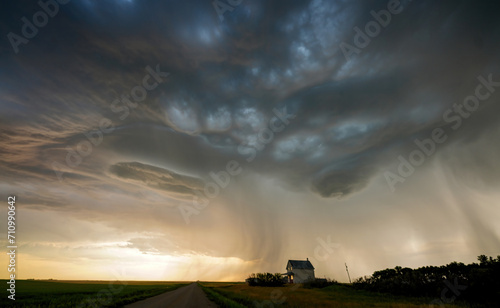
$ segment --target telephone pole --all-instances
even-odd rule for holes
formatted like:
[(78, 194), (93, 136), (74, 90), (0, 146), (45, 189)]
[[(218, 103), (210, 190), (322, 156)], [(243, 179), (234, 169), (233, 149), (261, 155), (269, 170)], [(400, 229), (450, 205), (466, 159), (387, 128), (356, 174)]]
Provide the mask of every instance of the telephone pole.
[(349, 283), (351, 283), (351, 281), (348, 269), (347, 265), (345, 262), (346, 271), (349, 279)]

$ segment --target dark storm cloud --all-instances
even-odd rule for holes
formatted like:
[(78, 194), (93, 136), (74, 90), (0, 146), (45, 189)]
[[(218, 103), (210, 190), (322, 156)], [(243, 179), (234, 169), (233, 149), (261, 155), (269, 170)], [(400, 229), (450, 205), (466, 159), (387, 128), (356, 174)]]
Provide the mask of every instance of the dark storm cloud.
[[(355, 26), (362, 29), (373, 17), (370, 12), (386, 9), (387, 1), (356, 3), (344, 1), (258, 1), (243, 3), (232, 12), (225, 12), (225, 21), (221, 23), (210, 1), (158, 2), (117, 1), (76, 1), (60, 7), (60, 11), (27, 45), (21, 45), (19, 54), (14, 54), (6, 38), (2, 43), (2, 65), (6, 70), (2, 77), (2, 128), (16, 132), (16, 137), (5, 137), (6, 146), (1, 152), (3, 165), (13, 162), (35, 176), (41, 170), (46, 170), (53, 160), (64, 161), (67, 146), (75, 147), (86, 133), (96, 128), (101, 118), (110, 118), (118, 131), (105, 137), (103, 148), (129, 154), (133, 160), (151, 159), (160, 165), (177, 167), (202, 177), (231, 159), (246, 159), (238, 153), (238, 146), (255, 147), (259, 135), (273, 115), (272, 109), (285, 107), (298, 117), (261, 152), (250, 168), (288, 181), (299, 188), (309, 187), (321, 196), (347, 196), (365, 187), (380, 166), (390, 163), (394, 157), (391, 153), (404, 152), (411, 147), (412, 140), (443, 124), (442, 111), (459, 101), (473, 89), (476, 75), (498, 72), (497, 60), (499, 27), (494, 14), (495, 5), (490, 3), (458, 2), (402, 1), (404, 10), (391, 18), (390, 24), (359, 53), (347, 60), (339, 47), (342, 42), (353, 44)], [(146, 72), (145, 67), (157, 65), (172, 75), (124, 118), (110, 108), (111, 103), (140, 83)], [(3, 13), (2, 35), (12, 31), (20, 34), (22, 16), (31, 17), (39, 8), (34, 4), (7, 3), (10, 15)], [(478, 135), (495, 122), (493, 116), (468, 127)], [(176, 141), (177, 153), (168, 146), (157, 146), (159, 134)], [(200, 162), (195, 153), (209, 154), (208, 162)], [(81, 173), (91, 172), (91, 165), (81, 165)], [(114, 163), (103, 159), (96, 167)], [(180, 134), (173, 138), (171, 130)], [(465, 136), (465, 132), (452, 138)]]
[(164, 169), (135, 162), (124, 162), (115, 164), (110, 167), (110, 172), (121, 179), (134, 181), (151, 188), (154, 189), (164, 190), (174, 196), (191, 198), (197, 192), (201, 192), (203, 182), (200, 179), (178, 174), (169, 170)]

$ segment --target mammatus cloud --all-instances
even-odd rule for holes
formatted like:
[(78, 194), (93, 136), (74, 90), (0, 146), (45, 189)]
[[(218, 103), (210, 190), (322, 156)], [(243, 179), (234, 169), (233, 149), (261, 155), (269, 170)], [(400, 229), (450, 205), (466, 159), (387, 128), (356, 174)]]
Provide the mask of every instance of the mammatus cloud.
[[(50, 21), (63, 28), (63, 21), (74, 25), (81, 38), (74, 43), (61, 45), (61, 55), (43, 52), (44, 62), (20, 55), (12, 59), (11, 85), (7, 107), (17, 118), (16, 126), (25, 125), (22, 134), (25, 143), (9, 146), (7, 158), (14, 159), (10, 152), (19, 152), (31, 142), (33, 151), (42, 151), (50, 166), (49, 155), (79, 141), (84, 133), (94, 129), (102, 117), (110, 118), (114, 127), (123, 128), (145, 124), (157, 124), (189, 136), (201, 136), (207, 141), (206, 146), (223, 161), (228, 159), (228, 150), (242, 144), (256, 148), (257, 135), (276, 105), (285, 105), (301, 118), (300, 123), (289, 127), (261, 152), (261, 161), (249, 167), (256, 170), (266, 169), (279, 178), (293, 163), (303, 181), (290, 180), (299, 189), (310, 186), (323, 197), (348, 196), (369, 184), (372, 173), (363, 171), (368, 165), (390, 163), (392, 156), (381, 157), (416, 134), (433, 126), (438, 126), (443, 109), (454, 103), (462, 88), (448, 86), (467, 83), (475, 71), (481, 71), (493, 62), (493, 53), (484, 57), (477, 44), (467, 45), (458, 39), (464, 37), (457, 29), (462, 19), (454, 16), (467, 16), (473, 18), (487, 6), (404, 2), (405, 11), (391, 17), (391, 23), (358, 55), (346, 60), (339, 48), (342, 41), (351, 42), (355, 34), (350, 26), (363, 25), (374, 18), (369, 12), (387, 8), (387, 0), (364, 5), (319, 1), (302, 4), (291, 1), (275, 8), (283, 12), (275, 21), (276, 27), (264, 27), (257, 22), (271, 12), (272, 5), (262, 2), (239, 6), (222, 24), (213, 10), (204, 11), (201, 1), (196, 20), (187, 28), (160, 21), (164, 34), (151, 24), (138, 27), (145, 11), (141, 4), (122, 5), (117, 3), (65, 6), (59, 15)], [(124, 120), (112, 111), (112, 102), (129, 93), (145, 74), (144, 66), (159, 62), (163, 70), (171, 72), (171, 78), (152, 92)], [(499, 29), (487, 14), (483, 26), (471, 25), (467, 33), (474, 38), (481, 37), (482, 46), (495, 46), (492, 34)], [(100, 29), (108, 16), (111, 8), (129, 17), (116, 19), (116, 25), (94, 34), (90, 29)], [(445, 49), (421, 52), (421, 42), (413, 36), (430, 41)], [(12, 106), (30, 106), (30, 101), (40, 102), (37, 108), (44, 112), (29, 114)], [(331, 170), (344, 161), (350, 161), (340, 181)], [(432, 9), (433, 4), (441, 9), (424, 22), (418, 17)], [(79, 20), (85, 27), (68, 18), (64, 10), (88, 17)], [(28, 91), (22, 91), (23, 81), (41, 85)], [(126, 21), (129, 32), (126, 38), (117, 27)], [(168, 8), (155, 3), (156, 13)], [(273, 41), (273, 51), (265, 49), (268, 41)], [(32, 75), (33, 71), (47, 71), (46, 75)], [(180, 12), (189, 12), (188, 6), (180, 5)], [(42, 51), (40, 45), (31, 44), (34, 51)], [(24, 123), (36, 123), (36, 132)], [(39, 32), (52, 38), (55, 32)], [(466, 56), (480, 61), (463, 61)], [(414, 17), (417, 24), (405, 22)], [(148, 18), (159, 19), (159, 12)], [(349, 21), (350, 27), (337, 20)], [(465, 65), (456, 67), (457, 60)], [(131, 14), (132, 8), (141, 13)], [(37, 134), (43, 138), (28, 137)], [(4, 125), (11, 125), (8, 118)]]

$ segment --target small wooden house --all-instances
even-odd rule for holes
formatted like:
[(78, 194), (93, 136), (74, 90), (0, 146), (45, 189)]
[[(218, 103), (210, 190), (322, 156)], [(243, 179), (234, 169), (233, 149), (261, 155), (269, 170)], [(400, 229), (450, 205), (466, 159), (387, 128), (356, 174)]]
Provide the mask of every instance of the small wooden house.
[(302, 283), (315, 280), (314, 267), (308, 259), (304, 260), (288, 260), (286, 268), (287, 271), (285, 275), (287, 276), (288, 283)]

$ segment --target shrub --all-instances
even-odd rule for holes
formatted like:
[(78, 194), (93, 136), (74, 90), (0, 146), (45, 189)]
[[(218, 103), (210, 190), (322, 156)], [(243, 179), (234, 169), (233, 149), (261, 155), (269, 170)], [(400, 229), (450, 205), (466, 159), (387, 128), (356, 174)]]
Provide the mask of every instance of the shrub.
[(268, 273), (252, 273), (246, 280), (246, 281), (249, 285), (250, 286), (264, 286), (271, 287), (282, 286), (283, 284), (283, 280), (280, 273), (274, 273), (276, 274)]
[(339, 283), (335, 280), (333, 279), (329, 279), (317, 278), (316, 279), (308, 282), (303, 283), (303, 287), (306, 288), (310, 289), (313, 288), (323, 288)]

